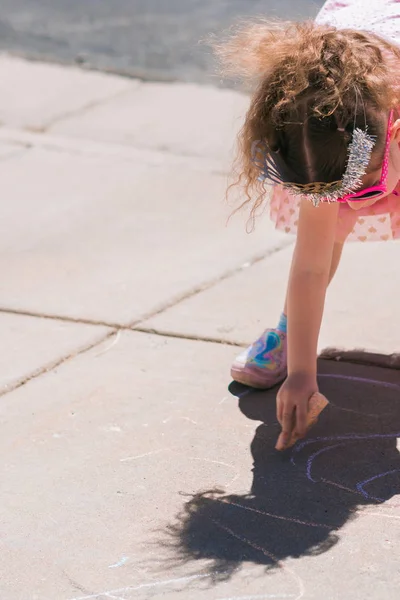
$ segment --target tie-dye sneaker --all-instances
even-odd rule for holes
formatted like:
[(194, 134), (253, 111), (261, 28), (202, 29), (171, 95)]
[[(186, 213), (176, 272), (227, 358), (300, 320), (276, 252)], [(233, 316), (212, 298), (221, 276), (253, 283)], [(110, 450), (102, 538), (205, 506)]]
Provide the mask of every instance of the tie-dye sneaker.
[(231, 376), (236, 381), (254, 388), (263, 389), (267, 389), (273, 387), (285, 379), (287, 374), (287, 355), (286, 342), (287, 338), (286, 333), (276, 329), (267, 329), (260, 338), (240, 354), (233, 363), (231, 370)]

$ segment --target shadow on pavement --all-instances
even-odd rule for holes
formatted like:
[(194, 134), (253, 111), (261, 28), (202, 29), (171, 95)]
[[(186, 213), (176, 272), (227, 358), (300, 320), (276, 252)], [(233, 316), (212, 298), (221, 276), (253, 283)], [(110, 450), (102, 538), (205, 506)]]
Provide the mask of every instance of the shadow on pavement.
[(336, 360), (321, 360), (319, 365), (320, 389), (331, 402), (307, 437), (283, 455), (273, 450), (279, 431), (275, 415), (275, 391), (257, 392), (235, 383), (230, 386), (231, 393), (238, 397), (240, 410), (247, 418), (262, 422), (256, 431), (251, 447), (254, 463), (252, 488), (248, 495), (225, 494), (221, 491), (215, 490), (196, 495), (186, 504), (172, 532), (183, 560), (212, 559), (216, 570), (230, 574), (245, 560), (273, 567), (283, 558), (322, 554), (338, 542), (342, 526), (355, 517), (359, 507), (384, 503), (400, 492), (400, 455), (395, 443), (400, 436), (400, 369), (372, 365), (389, 364), (392, 359), (359, 353), (353, 363), (341, 362), (339, 355), (330, 354)]

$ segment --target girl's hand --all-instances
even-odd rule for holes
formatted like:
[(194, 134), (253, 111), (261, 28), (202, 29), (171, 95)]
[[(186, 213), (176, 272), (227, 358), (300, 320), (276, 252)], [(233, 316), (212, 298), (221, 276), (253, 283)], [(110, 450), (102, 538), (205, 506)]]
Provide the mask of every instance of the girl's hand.
[(315, 376), (307, 374), (297, 373), (290, 374), (280, 389), (277, 396), (277, 417), (278, 421), (282, 427), (282, 432), (279, 437), (276, 447), (277, 450), (285, 450), (294, 432), (298, 438), (302, 438), (306, 434), (307, 428), (308, 403), (312, 395), (318, 391), (318, 385)]

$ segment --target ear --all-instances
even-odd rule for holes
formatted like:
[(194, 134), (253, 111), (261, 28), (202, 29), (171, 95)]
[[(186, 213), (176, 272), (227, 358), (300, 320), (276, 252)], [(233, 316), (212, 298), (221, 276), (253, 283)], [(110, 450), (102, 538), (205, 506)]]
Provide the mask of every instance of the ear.
[(391, 130), (391, 141), (395, 141), (399, 143), (400, 143), (400, 119), (397, 119), (393, 124)]

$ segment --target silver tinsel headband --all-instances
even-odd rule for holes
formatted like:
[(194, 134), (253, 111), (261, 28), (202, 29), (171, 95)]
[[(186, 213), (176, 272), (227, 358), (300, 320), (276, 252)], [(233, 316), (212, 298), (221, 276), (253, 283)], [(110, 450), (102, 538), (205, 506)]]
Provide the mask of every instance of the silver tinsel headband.
[(348, 147), (348, 160), (346, 170), (343, 176), (342, 180), (329, 183), (321, 182), (302, 184), (284, 182), (265, 144), (260, 139), (252, 144), (252, 156), (253, 162), (260, 170), (259, 180), (281, 185), (294, 195), (300, 195), (308, 198), (316, 207), (322, 202), (334, 202), (348, 194), (356, 192), (362, 184), (362, 178), (366, 173), (376, 141), (375, 137), (368, 134), (367, 129), (364, 131), (356, 127), (353, 132), (352, 140)]

